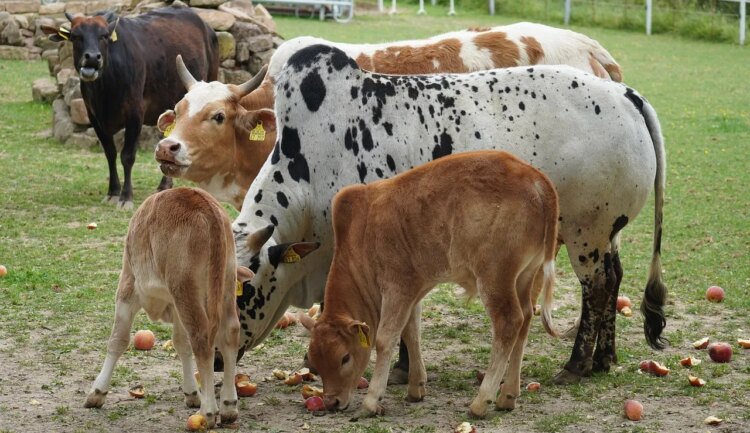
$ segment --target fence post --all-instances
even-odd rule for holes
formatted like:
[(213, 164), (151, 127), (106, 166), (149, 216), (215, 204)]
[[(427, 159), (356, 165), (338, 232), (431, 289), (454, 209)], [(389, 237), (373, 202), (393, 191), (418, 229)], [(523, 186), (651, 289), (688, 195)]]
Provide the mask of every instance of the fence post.
[(745, 41), (746, 31), (746, 0), (740, 0), (740, 36), (739, 34), (740, 41), (740, 45), (744, 45)]
[(383, 0), (378, 0), (378, 9), (381, 14), (384, 10)]
[(495, 1), (493, 0), (489, 0), (489, 14), (491, 15), (495, 15)]
[(564, 23), (565, 25), (569, 25), (571, 8), (571, 0), (565, 0), (564, 19)]
[(651, 35), (652, 20), (652, 0), (647, 0), (646, 3), (646, 33), (647, 35)]
[(427, 14), (424, 6), (424, 0), (419, 0), (419, 9), (417, 13), (419, 15)]

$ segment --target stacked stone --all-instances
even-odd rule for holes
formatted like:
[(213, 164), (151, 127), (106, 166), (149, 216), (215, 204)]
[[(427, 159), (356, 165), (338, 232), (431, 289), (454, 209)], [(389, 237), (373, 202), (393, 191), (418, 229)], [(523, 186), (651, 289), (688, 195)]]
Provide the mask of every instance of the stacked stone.
[[(28, 52), (30, 46), (34, 48), (34, 56), (25, 55), (16, 57), (22, 59), (35, 59), (42, 58), (47, 60), (51, 78), (44, 78), (33, 81), (32, 94), (35, 101), (53, 104), (53, 123), (52, 134), (55, 139), (68, 145), (87, 148), (99, 146), (99, 142), (89, 120), (80, 90), (80, 80), (74, 67), (72, 44), (51, 42), (39, 29), (42, 24), (57, 26), (68, 22), (62, 12), (93, 14), (101, 10), (115, 10), (126, 16), (169, 5), (162, 2), (155, 3), (151, 0), (101, 0), (89, 2), (71, 2), (42, 5), (36, 0), (37, 13), (47, 6), (57, 6), (56, 14), (36, 16), (32, 21), (35, 25), (26, 32), (28, 37), (21, 36), (22, 44), (19, 48)], [(193, 8), (218, 34), (221, 65), (219, 72), (219, 81), (238, 84), (248, 80), (267, 63), (275, 50), (284, 41), (275, 34), (275, 25), (269, 13), (261, 5), (253, 6), (250, 0), (190, 0), (188, 4), (175, 0), (173, 6)], [(161, 134), (156, 127), (144, 125), (139, 139), (140, 147), (149, 150), (160, 140)], [(120, 151), (124, 141), (124, 130), (115, 135), (115, 143)], [(0, 12), (0, 44), (4, 38), (3, 12)], [(34, 3), (34, 1), (8, 1), (4, 3), (0, 0), (0, 6), (12, 3)], [(7, 22), (17, 22), (16, 15), (9, 15)], [(77, 9), (80, 5), (96, 4), (96, 7)]]

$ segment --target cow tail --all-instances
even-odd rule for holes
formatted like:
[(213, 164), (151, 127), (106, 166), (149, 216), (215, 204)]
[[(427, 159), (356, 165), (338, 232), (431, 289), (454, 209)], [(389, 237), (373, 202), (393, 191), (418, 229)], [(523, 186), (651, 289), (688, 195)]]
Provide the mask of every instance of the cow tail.
[(559, 209), (558, 206), (558, 198), (554, 188), (551, 182), (547, 182), (547, 189), (544, 202), (546, 204), (545, 221), (544, 252), (543, 277), (542, 286), (542, 310), (541, 317), (543, 326), (547, 333), (554, 337), (558, 337), (559, 334), (552, 324), (552, 319), (551, 315), (556, 271), (555, 268), (555, 258), (557, 250), (558, 224)]
[(623, 82), (623, 76), (621, 67), (604, 47), (597, 43), (595, 44), (591, 53), (596, 61), (602, 66), (609, 76), (612, 81), (619, 82)]
[(666, 172), (666, 159), (663, 139), (656, 114), (651, 105), (644, 101), (642, 111), (645, 121), (653, 142), (656, 159), (656, 173), (654, 183), (655, 190), (654, 209), (654, 232), (652, 258), (649, 272), (649, 276), (641, 306), (641, 311), (644, 317), (644, 333), (649, 345), (655, 349), (663, 349), (668, 342), (661, 334), (666, 325), (666, 320), (663, 308), (666, 302), (667, 289), (662, 280), (661, 248), (664, 196)]

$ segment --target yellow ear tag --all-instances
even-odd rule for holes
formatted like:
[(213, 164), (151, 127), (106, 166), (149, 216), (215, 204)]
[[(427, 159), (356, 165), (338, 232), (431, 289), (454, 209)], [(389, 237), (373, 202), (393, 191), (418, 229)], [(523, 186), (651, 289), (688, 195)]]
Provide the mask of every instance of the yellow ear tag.
[(70, 30), (64, 27), (59, 27), (58, 31), (58, 35), (64, 39), (68, 41), (69, 37)]
[(174, 122), (167, 126), (163, 132), (163, 134), (165, 138), (167, 137), (171, 134), (174, 129), (175, 125), (175, 123)]
[(249, 138), (252, 141), (263, 141), (265, 138), (265, 130), (264, 130), (262, 122), (259, 122), (255, 128), (250, 131)]
[(113, 30), (113, 31), (110, 36), (110, 40), (113, 42), (116, 42), (118, 39), (116, 30)]
[(238, 297), (242, 296), (243, 292), (243, 285), (239, 280), (237, 281), (236, 282), (236, 296)]
[(283, 257), (283, 262), (286, 263), (295, 263), (301, 260), (301, 258), (299, 254), (295, 252), (293, 248), (288, 248), (285, 253)]
[(370, 346), (370, 342), (369, 337), (364, 331), (361, 325), (357, 325), (358, 329), (358, 334), (360, 346), (364, 348), (369, 348)]

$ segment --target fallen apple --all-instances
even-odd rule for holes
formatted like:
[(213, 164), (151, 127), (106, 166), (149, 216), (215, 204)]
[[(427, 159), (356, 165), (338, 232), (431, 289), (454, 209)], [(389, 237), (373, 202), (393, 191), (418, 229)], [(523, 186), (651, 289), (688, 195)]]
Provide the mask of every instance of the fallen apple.
[(97, 228), (97, 224), (96, 222), (92, 222), (87, 225), (87, 229), (92, 230), (96, 229)]
[(701, 387), (705, 385), (706, 384), (705, 380), (699, 378), (695, 376), (689, 375), (688, 376), (688, 380), (691, 385), (695, 387)]
[(626, 317), (632, 317), (633, 314), (632, 311), (630, 307), (624, 306), (620, 311), (621, 314)]
[(706, 299), (712, 302), (722, 302), (725, 296), (725, 292), (721, 287), (717, 286), (712, 286), (707, 289), (706, 294)]
[(655, 375), (661, 377), (668, 375), (670, 371), (670, 369), (656, 361), (652, 361), (650, 372)]
[(243, 397), (247, 397), (256, 395), (257, 389), (257, 384), (246, 381), (241, 381), (235, 385), (238, 396)]
[(628, 296), (618, 296), (616, 303), (616, 308), (618, 312), (621, 312), (623, 308), (628, 307), (628, 308), (632, 308), (632, 303)]
[(463, 422), (457, 426), (454, 431), (454, 433), (477, 433), (476, 427), (472, 425), (468, 422)]
[(0, 265), (0, 277), (5, 277), (3, 276), (7, 275), (7, 270), (6, 266), (2, 265)]
[(725, 363), (730, 361), (732, 356), (732, 349), (730, 345), (722, 342), (713, 343), (708, 346), (708, 350), (710, 358), (715, 362), (721, 363)]
[(648, 360), (644, 360), (639, 363), (639, 369), (640, 371), (649, 373), (651, 370), (651, 366), (653, 362), (654, 361)]
[(738, 339), (737, 342), (741, 348), (742, 347), (744, 349), (750, 349), (750, 339)]
[(234, 382), (235, 384), (236, 385), (241, 382), (250, 382), (250, 380), (249, 376), (243, 373), (239, 373), (235, 374)]
[(135, 333), (134, 338), (134, 345), (135, 349), (140, 350), (148, 350), (152, 349), (155, 343), (155, 336), (152, 331), (148, 330), (140, 330)]
[(705, 337), (703, 338), (698, 340), (692, 343), (692, 344), (695, 349), (705, 349), (709, 344), (709, 337)]
[(190, 416), (187, 421), (187, 431), (202, 431), (206, 429), (208, 424), (206, 417), (199, 413)]
[(324, 411), (326, 408), (324, 403), (322, 397), (318, 396), (313, 396), (306, 399), (304, 403), (307, 410), (313, 412), (320, 411)]
[(637, 421), (641, 420), (643, 409), (643, 405), (639, 402), (635, 400), (630, 400), (630, 399), (625, 402), (624, 408), (625, 416), (630, 420)]
[(369, 387), (369, 383), (367, 379), (364, 377), (360, 377), (357, 384), (357, 389), (365, 389)]
[(689, 357), (684, 358), (679, 361), (681, 366), (686, 367), (690, 367), (695, 366), (701, 363), (701, 360), (689, 356)]
[(289, 373), (281, 370), (279, 369), (274, 369), (272, 372), (272, 373), (276, 379), (281, 380), (286, 380), (289, 375)]
[(316, 378), (314, 374), (307, 368), (302, 368), (295, 373), (301, 375), (303, 380), (306, 381), (312, 381), (316, 380)]
[(304, 400), (306, 400), (311, 397), (315, 396), (322, 397), (323, 395), (323, 390), (319, 388), (306, 384), (302, 386), (301, 393)]
[(292, 386), (297, 385), (302, 382), (303, 378), (301, 374), (297, 373), (288, 376), (284, 381), (285, 384), (288, 385)]
[(145, 390), (143, 386), (141, 385), (136, 385), (129, 390), (129, 394), (133, 397), (137, 399), (142, 399), (145, 395)]
[(723, 421), (724, 420), (714, 416), (710, 416), (704, 419), (704, 424), (709, 425), (718, 425), (722, 423)]
[(527, 383), (526, 390), (530, 392), (535, 392), (539, 391), (541, 387), (540, 383), (536, 382), (532, 382), (528, 384)]
[(277, 329), (284, 329), (288, 327), (290, 325), (288, 316), (286, 316), (286, 312), (279, 320), (276, 324), (275, 327)]

